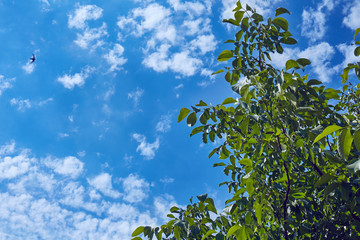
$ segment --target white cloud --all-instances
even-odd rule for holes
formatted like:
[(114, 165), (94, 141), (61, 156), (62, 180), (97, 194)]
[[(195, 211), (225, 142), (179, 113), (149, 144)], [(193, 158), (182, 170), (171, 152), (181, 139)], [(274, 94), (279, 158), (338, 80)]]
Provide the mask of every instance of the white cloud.
[(103, 23), (101, 27), (97, 28), (87, 28), (81, 33), (77, 33), (77, 38), (74, 42), (80, 47), (84, 49), (88, 49), (91, 44), (92, 49), (103, 45), (105, 43), (100, 39), (103, 37), (109, 34), (107, 32), (107, 27), (106, 23)]
[(158, 72), (172, 71), (186, 77), (192, 76), (197, 73), (203, 64), (204, 54), (214, 51), (216, 47), (217, 42), (214, 36), (211, 32), (211, 23), (208, 17), (211, 13), (212, 2), (210, 0), (189, 2), (191, 1), (182, 2), (177, 0), (167, 0), (171, 7), (167, 8), (157, 3), (151, 3), (144, 7), (137, 8), (131, 11), (127, 17), (119, 17), (117, 24), (121, 31), (121, 35), (131, 35), (137, 37), (144, 36), (146, 43), (143, 48), (144, 56), (142, 64)]
[(354, 53), (354, 51), (356, 47), (356, 45), (349, 45), (345, 43), (344, 43), (336, 46), (336, 47), (343, 55), (345, 59), (344, 60), (340, 66), (342, 67), (346, 67), (348, 63), (354, 63), (359, 62), (359, 57), (356, 57)]
[(77, 4), (76, 9), (74, 13), (69, 15), (68, 23), (68, 27), (70, 28), (83, 29), (87, 26), (86, 21), (91, 20), (96, 20), (102, 17), (102, 12), (103, 10), (99, 7), (95, 5), (81, 5)]
[(121, 179), (123, 188), (124, 190), (124, 194), (123, 199), (131, 203), (140, 202), (144, 200), (148, 197), (148, 193), (150, 189), (150, 185), (146, 180), (139, 177), (138, 175), (130, 174), (128, 177)]
[(344, 10), (343, 12), (344, 14), (343, 24), (353, 30), (355, 30), (360, 27), (360, 19), (359, 15), (360, 11), (360, 2), (355, 0), (354, 0), (352, 4), (348, 5)]
[[(0, 193), (0, 238), (7, 239), (98, 239), (119, 239), (130, 240), (132, 231), (139, 225), (159, 225), (159, 221), (155, 214), (155, 205), (148, 205), (148, 210), (139, 210), (137, 201), (145, 198), (148, 194), (149, 184), (139, 176), (131, 174), (123, 180), (123, 184), (128, 188), (124, 193), (132, 203), (128, 201), (119, 199), (110, 201), (97, 193), (96, 189), (105, 194), (120, 196), (120, 193), (112, 188), (110, 175), (103, 173), (89, 180), (88, 184), (80, 178), (63, 178), (55, 172), (56, 167), (47, 168), (44, 163), (47, 158), (40, 160), (31, 156), (31, 150), (20, 150), (15, 148), (15, 141), (0, 146), (0, 180), (3, 184)], [(62, 166), (67, 164), (59, 164)]]
[(24, 73), (30, 74), (34, 71), (35, 67), (35, 64), (33, 63), (27, 62), (26, 64), (22, 66), (22, 69), (26, 72)]
[(310, 39), (311, 42), (314, 42), (323, 38), (326, 32), (326, 18), (330, 11), (334, 9), (335, 3), (333, 0), (324, 0), (318, 4), (316, 9), (315, 11), (312, 7), (307, 10), (304, 9), (302, 15), (302, 23), (301, 28), (302, 26), (301, 33), (302, 35)]
[(183, 207), (178, 204), (177, 204), (174, 197), (173, 196), (168, 194), (164, 194), (164, 195), (157, 197), (155, 197), (154, 202), (155, 210), (157, 214), (164, 222), (168, 221), (167, 213), (168, 215), (169, 213), (169, 209), (174, 206), (181, 207)]
[(69, 176), (72, 178), (77, 178), (83, 171), (84, 163), (75, 157), (71, 156), (69, 156), (62, 159), (58, 159), (46, 158), (44, 161), (45, 165), (53, 169), (55, 173), (57, 173), (63, 175)]
[(139, 88), (136, 89), (136, 90), (129, 93), (128, 94), (128, 99), (132, 99), (134, 102), (135, 107), (137, 107), (139, 103), (140, 99), (142, 96), (144, 92), (144, 90)]
[(57, 81), (63, 84), (64, 87), (71, 90), (76, 86), (82, 87), (80, 86), (84, 85), (85, 81), (89, 76), (90, 73), (93, 72), (93, 69), (89, 67), (85, 67), (81, 72), (82, 73), (77, 73), (73, 75), (70, 75), (66, 74), (60, 77), (58, 77)]
[(113, 189), (112, 182), (112, 177), (110, 174), (106, 173), (103, 173), (91, 179), (88, 179), (89, 184), (102, 193), (106, 196), (114, 198), (116, 198), (120, 197), (120, 193), (117, 191)]
[(201, 35), (199, 36), (195, 39), (190, 42), (190, 45), (194, 47), (194, 48), (198, 48), (201, 52), (201, 54), (205, 54), (209, 52), (211, 52), (215, 50), (217, 45), (217, 42), (214, 35), (212, 34), (208, 35)]
[(165, 178), (160, 179), (160, 183), (161, 182), (165, 184), (169, 184), (174, 182), (174, 179), (169, 177), (165, 177)]
[(165, 115), (161, 116), (160, 120), (157, 124), (156, 127), (156, 131), (165, 133), (169, 131), (171, 128), (171, 115)]
[(127, 61), (127, 59), (123, 57), (124, 49), (121, 45), (116, 43), (113, 48), (113, 49), (110, 50), (108, 54), (102, 55), (111, 66), (109, 70), (111, 72), (121, 69), (121, 66), (125, 64)]
[[(28, 156), (28, 152), (27, 151), (23, 151), (18, 155), (13, 157), (9, 156), (5, 156), (0, 158), (0, 180), (7, 179), (11, 179), (19, 176), (23, 174), (24, 174), (30, 170), (31, 164), (34, 160)], [(6, 144), (6, 148), (10, 147)], [(6, 151), (3, 152), (6, 153)]]
[(156, 152), (160, 146), (160, 142), (158, 137), (155, 142), (151, 143), (148, 143), (145, 136), (137, 133), (133, 133), (135, 134), (132, 134), (132, 138), (136, 140), (139, 144), (136, 150), (138, 152), (147, 159), (149, 160), (154, 158)]
[(29, 99), (24, 99), (24, 100), (20, 98), (13, 98), (10, 100), (10, 104), (13, 106), (13, 105), (17, 105), (17, 110), (20, 111), (25, 111), (25, 110), (30, 108), (32, 107), (31, 103)]
[(33, 107), (39, 107), (43, 106), (52, 101), (53, 101), (53, 98), (48, 98), (48, 99), (37, 102), (33, 102), (28, 99), (22, 99), (21, 97), (19, 98), (13, 98), (10, 100), (10, 104), (13, 106), (17, 106), (17, 110), (20, 111), (24, 111)]
[(3, 92), (7, 89), (12, 88), (12, 84), (11, 83), (15, 81), (15, 78), (8, 79), (6, 78), (2, 75), (0, 75), (0, 96), (1, 96)]

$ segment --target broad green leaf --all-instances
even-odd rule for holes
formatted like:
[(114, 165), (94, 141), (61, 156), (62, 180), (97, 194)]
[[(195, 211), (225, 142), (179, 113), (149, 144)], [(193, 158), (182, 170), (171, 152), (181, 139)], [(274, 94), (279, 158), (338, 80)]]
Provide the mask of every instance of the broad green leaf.
[(323, 185), (327, 183), (331, 180), (335, 178), (335, 177), (332, 176), (328, 174), (323, 174), (315, 184), (315, 187), (318, 187)]
[(322, 82), (318, 80), (314, 79), (312, 79), (308, 81), (307, 84), (309, 86), (322, 84)]
[(240, 160), (239, 159), (239, 163), (246, 166), (252, 166), (253, 164), (252, 160), (248, 158), (244, 158)]
[(178, 212), (180, 209), (178, 207), (174, 206), (175, 207), (170, 208), (170, 212)]
[(142, 240), (142, 238), (140, 237), (135, 237), (130, 240)]
[(209, 236), (214, 233), (216, 233), (216, 231), (211, 229), (200, 239), (203, 240), (204, 240)]
[(180, 122), (189, 114), (190, 110), (186, 108), (182, 108), (180, 111), (178, 118), (178, 122)]
[(279, 17), (275, 18), (271, 21), (274, 23), (284, 30), (287, 31), (288, 31), (288, 23), (286, 19)]
[(244, 225), (242, 226), (241, 227), (236, 236), (237, 240), (247, 240), (246, 230), (246, 226)]
[(291, 14), (286, 8), (280, 7), (278, 8), (277, 8), (275, 12), (275, 16), (276, 16), (286, 13)]
[(341, 131), (341, 132), (338, 139), (338, 151), (340, 155), (343, 159), (347, 159), (348, 156), (350, 152), (353, 139), (352, 135), (351, 137), (350, 129), (348, 128), (346, 128)]
[(354, 142), (355, 146), (360, 153), (360, 129), (358, 130), (354, 133)]
[(253, 180), (254, 179), (251, 178), (247, 179), (246, 183), (246, 187), (248, 194), (249, 192), (250, 197), (254, 192)]
[(223, 21), (224, 23), (228, 23), (232, 24), (236, 26), (239, 26), (239, 24), (236, 20), (232, 19), (224, 19)]
[(297, 40), (293, 38), (289, 37), (288, 38), (284, 38), (280, 39), (280, 43), (281, 42), (285, 44), (292, 45), (297, 44)]
[(355, 56), (359, 56), (360, 54), (360, 46), (359, 46), (355, 48), (354, 52)]
[(337, 188), (340, 184), (336, 182), (335, 182), (331, 184), (326, 187), (324, 191), (324, 197), (325, 197), (330, 194), (333, 190)]
[(358, 160), (351, 164), (347, 166), (347, 168), (353, 170), (354, 173), (358, 171), (359, 169), (360, 171), (360, 159), (358, 159)]
[(204, 101), (200, 100), (201, 101), (197, 104), (195, 105), (198, 106), (207, 106), (207, 105)]
[(174, 231), (174, 235), (177, 240), (181, 240), (180, 235), (179, 226), (175, 225), (173, 231)]
[(327, 127), (326, 127), (321, 134), (318, 135), (315, 139), (313, 143), (314, 144), (324, 137), (332, 133), (341, 129), (343, 128), (341, 127), (336, 125), (332, 125)]
[(191, 132), (190, 136), (192, 136), (203, 131), (204, 127), (205, 126), (201, 126), (194, 128)]
[(255, 202), (254, 207), (255, 211), (255, 215), (257, 219), (258, 224), (260, 225), (262, 220), (262, 204), (260, 204), (257, 202)]
[(292, 68), (297, 68), (298, 67), (298, 63), (294, 60), (291, 59), (287, 61), (286, 64), (286, 70), (288, 70)]
[(139, 226), (141, 227), (136, 228), (133, 232), (131, 236), (133, 237), (141, 234), (141, 232), (142, 234), (144, 230), (144, 226)]
[(228, 50), (224, 50), (224, 51), (220, 53), (217, 59), (219, 61), (226, 61), (231, 58), (233, 57), (233, 53), (232, 52)]
[(355, 30), (354, 39), (354, 41), (357, 35), (360, 31), (360, 28), (358, 28)]
[(219, 70), (211, 74), (212, 75), (213, 75), (224, 72), (224, 70), (222, 69)]
[(234, 15), (235, 17), (235, 21), (236, 19), (237, 23), (240, 23), (243, 17), (244, 13), (243, 11), (237, 11)]
[(197, 113), (193, 112), (188, 116), (187, 121), (187, 125), (190, 127), (194, 126), (197, 120), (196, 114)]
[(311, 64), (311, 61), (308, 59), (304, 58), (300, 58), (296, 60), (300, 65), (304, 67)]
[(238, 225), (235, 225), (231, 227), (227, 233), (226, 237), (228, 238), (233, 235), (235, 235), (237, 231), (242, 227)]
[(221, 105), (223, 105), (238, 102), (234, 99), (235, 98), (229, 97), (227, 98), (223, 101)]

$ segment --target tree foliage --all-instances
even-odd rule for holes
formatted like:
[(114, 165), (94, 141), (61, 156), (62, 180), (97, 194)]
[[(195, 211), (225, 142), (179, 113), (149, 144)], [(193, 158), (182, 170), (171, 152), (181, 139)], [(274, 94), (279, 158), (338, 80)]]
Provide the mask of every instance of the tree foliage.
[[(311, 62), (307, 59), (288, 60), (284, 69), (277, 69), (271, 65), (270, 53), (282, 53), (284, 45), (297, 43), (290, 32), (287, 20), (283, 17), (290, 13), (286, 8), (278, 8), (275, 13), (275, 17), (266, 20), (248, 5), (244, 6), (238, 0), (233, 19), (223, 20), (239, 28), (234, 38), (225, 42), (234, 44), (234, 49), (221, 51), (217, 61), (232, 61), (231, 67), (226, 67), (213, 74), (225, 72), (225, 79), (239, 96), (235, 98), (226, 98), (221, 104), (213, 106), (201, 101), (190, 109), (185, 108), (181, 109), (178, 121), (186, 119), (186, 123), (193, 128), (191, 134), (202, 134), (203, 143), (220, 138), (223, 143), (210, 153), (209, 157), (217, 154), (220, 161), (213, 165), (222, 167), (229, 181), (219, 184), (227, 186), (232, 197), (226, 201), (226, 207), (221, 213), (216, 210), (213, 200), (205, 195), (198, 196), (198, 201), (190, 203), (184, 210), (176, 207), (171, 208), (168, 216), (171, 220), (160, 227), (138, 227), (133, 234), (133, 240), (142, 239), (139, 235), (147, 239), (214, 239), (218, 240), (237, 239), (359, 239), (360, 229), (360, 96), (359, 84), (352, 84), (347, 80), (353, 71), (360, 81), (360, 62), (348, 65), (341, 76), (343, 85), (342, 91), (326, 87), (320, 81), (303, 74), (303, 70)], [(354, 40), (356, 57), (360, 55), (360, 41), (355, 41), (360, 29), (355, 32)]]

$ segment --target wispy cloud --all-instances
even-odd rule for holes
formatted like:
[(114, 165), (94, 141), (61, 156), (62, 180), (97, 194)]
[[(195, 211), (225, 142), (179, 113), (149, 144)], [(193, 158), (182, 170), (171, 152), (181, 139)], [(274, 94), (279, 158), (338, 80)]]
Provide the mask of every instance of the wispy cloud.
[(144, 90), (139, 88), (136, 89), (136, 90), (129, 93), (128, 94), (128, 99), (132, 99), (134, 102), (135, 107), (137, 107), (139, 103), (140, 99), (142, 96), (144, 92)]
[(171, 115), (165, 115), (161, 116), (160, 120), (157, 124), (156, 127), (156, 131), (160, 132), (165, 133), (169, 131), (170, 131), (171, 127)]
[(23, 99), (20, 97), (18, 98), (13, 98), (10, 100), (10, 104), (13, 106), (17, 106), (17, 110), (22, 112), (28, 109), (33, 108), (41, 107), (53, 101), (53, 98), (49, 98), (44, 100), (38, 101), (32, 101), (28, 99)]
[(359, 15), (360, 11), (360, 2), (355, 0), (353, 2), (347, 5), (343, 5), (345, 6), (343, 12), (344, 15), (343, 24), (353, 30), (356, 30), (360, 25), (360, 19)]
[(68, 27), (70, 28), (83, 29), (87, 27), (87, 21), (92, 20), (96, 20), (102, 17), (102, 14), (103, 10), (99, 7), (95, 5), (82, 5), (76, 4), (76, 8), (74, 12), (71, 14), (69, 14), (68, 23)]
[(77, 178), (83, 171), (84, 163), (75, 157), (71, 156), (69, 156), (62, 159), (52, 158), (53, 157), (48, 157), (43, 160), (45, 165), (53, 169), (55, 173), (61, 174), (62, 175), (69, 176), (72, 178)]
[(85, 83), (85, 81), (94, 70), (94, 69), (88, 66), (87, 66), (79, 73), (73, 74), (75, 75), (70, 75), (66, 74), (60, 77), (58, 77), (57, 81), (61, 83), (65, 88), (72, 90), (75, 86), (79, 86), (80, 87), (84, 85)]
[(311, 8), (303, 10), (302, 17), (301, 34), (306, 37), (310, 39), (311, 42), (314, 42), (323, 38), (326, 32), (326, 20), (327, 16), (334, 7), (336, 3), (332, 0), (324, 0), (318, 4), (316, 9)]
[(22, 69), (26, 72), (24, 73), (30, 74), (34, 71), (35, 67), (35, 63), (33, 63), (27, 62), (26, 64), (22, 66)]
[(103, 56), (110, 65), (110, 67), (109, 71), (112, 72), (121, 69), (121, 66), (125, 64), (127, 61), (127, 59), (123, 57), (124, 49), (120, 44), (116, 43), (113, 48), (114, 49), (110, 49), (108, 53), (104, 55)]
[(120, 179), (122, 183), (124, 194), (123, 199), (126, 201), (131, 203), (140, 202), (144, 200), (148, 197), (148, 193), (150, 189), (150, 184), (144, 179), (139, 177), (138, 175), (130, 174), (128, 177)]
[(15, 81), (15, 78), (6, 79), (8, 78), (6, 78), (2, 75), (0, 75), (0, 97), (5, 90), (13, 87), (11, 83)]
[(97, 176), (88, 180), (89, 184), (102, 193), (106, 196), (114, 198), (116, 198), (120, 197), (120, 193), (117, 191), (113, 189), (112, 182), (112, 177), (110, 174), (106, 173), (102, 173)]
[(151, 143), (147, 142), (145, 136), (137, 133), (133, 133), (135, 134), (132, 134), (132, 138), (138, 142), (139, 144), (136, 150), (138, 152), (147, 159), (149, 160), (154, 158), (156, 153), (156, 152), (160, 146), (160, 141), (158, 137), (155, 142)]

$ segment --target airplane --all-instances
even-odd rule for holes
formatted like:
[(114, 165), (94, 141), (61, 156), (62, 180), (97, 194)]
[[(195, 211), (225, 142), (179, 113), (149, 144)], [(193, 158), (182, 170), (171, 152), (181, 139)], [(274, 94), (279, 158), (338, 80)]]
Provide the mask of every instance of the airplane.
[(30, 59), (30, 63), (33, 63), (36, 59), (34, 54), (32, 54), (32, 57)]

